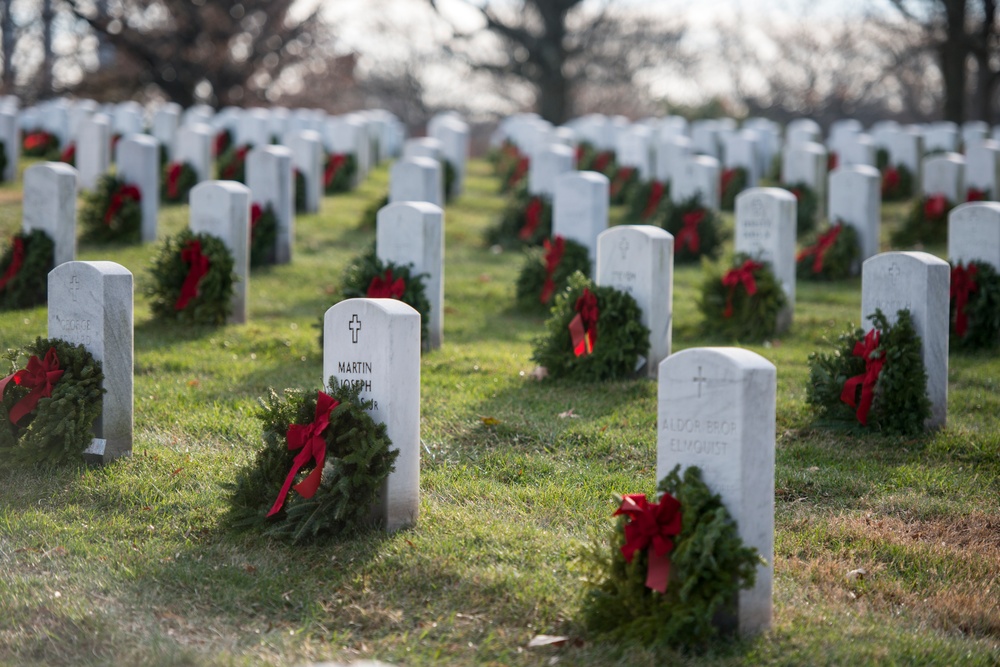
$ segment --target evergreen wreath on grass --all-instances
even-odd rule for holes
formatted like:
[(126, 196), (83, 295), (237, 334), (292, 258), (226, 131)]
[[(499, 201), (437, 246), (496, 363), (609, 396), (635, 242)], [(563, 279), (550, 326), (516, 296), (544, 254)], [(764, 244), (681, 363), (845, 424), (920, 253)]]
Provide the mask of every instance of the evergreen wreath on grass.
[(47, 303), (47, 275), (54, 267), (54, 242), (44, 231), (35, 229), (29, 233), (22, 230), (13, 236), (11, 245), (0, 258), (0, 310), (28, 308)]
[(621, 166), (616, 169), (610, 182), (609, 193), (610, 203), (613, 205), (621, 205), (626, 203), (632, 196), (633, 191), (639, 183), (639, 173), (637, 168), (629, 166)]
[(912, 171), (904, 165), (887, 165), (882, 170), (882, 178), (881, 189), (883, 202), (891, 202), (909, 200), (914, 194), (914, 180)]
[(378, 212), (383, 208), (389, 205), (389, 196), (388, 193), (370, 203), (368, 207), (363, 211), (361, 219), (358, 226), (359, 229), (375, 230), (377, 226), (377, 220)]
[(250, 264), (251, 268), (274, 264), (276, 257), (277, 219), (273, 206), (269, 203), (262, 207), (259, 203), (253, 203), (251, 207), (250, 246)]
[(555, 294), (565, 289), (570, 276), (579, 271), (587, 276), (590, 272), (590, 261), (588, 248), (577, 242), (557, 236), (553, 239), (545, 239), (542, 248), (526, 248), (525, 262), (519, 275), (516, 288), (516, 301), (519, 308), (525, 311), (544, 313), (551, 308)]
[(506, 140), (500, 148), (495, 166), (495, 172), (500, 181), (499, 193), (505, 194), (514, 190), (523, 185), (524, 180), (528, 173), (530, 165), (530, 160), (527, 155), (523, 154), (513, 142)]
[(58, 158), (60, 154), (60, 143), (57, 136), (44, 130), (37, 129), (25, 134), (22, 143), (22, 154), (26, 157), (54, 160)]
[(896, 323), (890, 326), (884, 314), (878, 309), (869, 318), (875, 327), (866, 335), (862, 329), (850, 329), (838, 338), (835, 350), (831, 353), (813, 353), (809, 356), (810, 380), (807, 389), (807, 400), (821, 422), (860, 425), (888, 434), (913, 435), (923, 432), (923, 423), (930, 415), (930, 403), (926, 392), (927, 376), (922, 359), (921, 341), (915, 330), (909, 310), (898, 310)]
[(950, 289), (951, 330), (949, 339), (951, 347), (965, 350), (986, 349), (995, 348), (1000, 341), (1000, 275), (993, 266), (985, 262), (973, 261), (965, 265), (961, 263), (952, 266)]
[(797, 236), (803, 236), (809, 234), (815, 229), (818, 217), (819, 203), (816, 191), (803, 181), (788, 185), (780, 186), (789, 191), (795, 196), (797, 203), (797, 209), (796, 230)]
[(198, 182), (198, 176), (193, 166), (187, 162), (169, 162), (164, 167), (162, 171), (160, 196), (163, 203), (170, 204), (181, 204), (187, 202), (190, 191)]
[(499, 220), (486, 231), (486, 241), (488, 245), (499, 245), (507, 249), (529, 246), (537, 246), (542, 244), (543, 240), (551, 236), (552, 212), (552, 205), (548, 198), (540, 195), (529, 195), (526, 188), (519, 188), (509, 200)]
[(6, 458), (29, 463), (58, 464), (80, 462), (82, 452), (91, 445), (93, 424), (102, 411), (103, 375), (100, 363), (81, 345), (75, 345), (60, 339), (37, 339), (20, 350), (9, 350), (5, 356), (10, 370), (0, 382), (0, 453)]
[(367, 251), (360, 254), (346, 267), (343, 277), (341, 293), (343, 298), (390, 298), (397, 299), (411, 306), (421, 315), (421, 337), (422, 345), (427, 345), (430, 304), (426, 291), (425, 279), (427, 274), (414, 272), (412, 264), (403, 265), (392, 262), (385, 262), (378, 258), (374, 244)]
[(687, 263), (696, 261), (704, 257), (713, 258), (717, 255), (722, 243), (721, 220), (715, 212), (703, 206), (700, 195), (697, 193), (679, 203), (671, 205), (663, 225), (664, 229), (674, 236), (674, 255), (676, 263)]
[(445, 198), (446, 202), (450, 202), (457, 193), (454, 192), (457, 175), (456, 167), (450, 160), (442, 159), (441, 162), (443, 174)]
[(736, 167), (723, 170), (720, 179), (720, 208), (724, 211), (734, 211), (736, 196), (747, 188), (748, 178), (747, 170), (743, 167)]
[(294, 169), (293, 174), (294, 200), (294, 209), (297, 214), (301, 214), (306, 212), (307, 204), (307, 190), (305, 174), (298, 169)]
[(213, 144), (213, 157), (219, 158), (221, 156), (233, 145), (233, 136), (230, 130), (226, 129), (222, 129), (215, 136)]
[(638, 183), (632, 190), (627, 204), (628, 208), (627, 219), (636, 224), (651, 224), (661, 226), (670, 208), (670, 190), (669, 183), (665, 184), (656, 180)]
[(360, 399), (361, 386), (338, 382), (332, 377), (330, 393), (287, 390), (280, 396), (273, 391), (262, 401), (257, 416), (262, 425), (263, 446), (251, 464), (240, 470), (234, 483), (226, 485), (229, 506), (226, 521), (234, 530), (253, 530), (294, 543), (352, 534), (368, 525), (372, 505), (377, 501), (385, 480), (393, 469), (399, 450), (392, 450), (385, 424), (376, 424), (369, 413), (373, 404)]
[(94, 190), (85, 193), (80, 214), (80, 219), (84, 240), (91, 242), (107, 242), (138, 243), (141, 238), (142, 211), (141, 206), (141, 193), (137, 186), (126, 183), (110, 174), (105, 174), (99, 180)]
[(947, 242), (948, 220), (949, 213), (956, 205), (942, 194), (932, 194), (923, 197), (915, 202), (903, 223), (891, 236), (891, 241), (895, 247), (906, 247), (918, 244), (938, 244)]
[(590, 142), (582, 142), (577, 146), (576, 153), (576, 162), (578, 171), (592, 171), (604, 174), (610, 179), (618, 172), (617, 158), (615, 152), (611, 150), (598, 151)]
[(724, 264), (705, 267), (705, 277), (701, 290), (701, 297), (698, 304), (704, 318), (703, 328), (706, 334), (741, 341), (764, 341), (776, 333), (778, 315), (786, 305), (787, 297), (769, 265), (755, 261), (745, 254), (737, 254), (727, 269), (723, 271)]
[[(735, 616), (730, 606), (741, 589), (751, 588), (755, 584), (757, 566), (763, 562), (756, 549), (744, 544), (738, 533), (738, 527), (719, 495), (708, 488), (698, 467), (688, 467), (681, 477), (679, 464), (658, 484), (657, 491), (663, 494), (657, 506), (640, 494), (623, 497), (621, 506), (615, 514), (621, 516), (607, 535), (596, 535), (580, 556), (585, 571), (582, 619), (588, 631), (607, 641), (667, 646), (677, 649), (705, 649), (720, 631), (713, 621), (718, 615)], [(652, 545), (646, 547), (641, 539), (645, 533), (629, 519), (637, 511), (656, 513), (656, 535), (671, 546), (666, 554), (654, 554), (653, 558), (667, 558), (669, 566), (665, 590), (648, 586)]]
[(247, 145), (240, 146), (232, 146), (219, 156), (218, 161), (218, 171), (220, 180), (228, 180), (246, 183), (245, 165), (247, 155), (253, 146)]
[(76, 146), (75, 142), (70, 142), (67, 146), (60, 154), (59, 161), (75, 167), (76, 165)]
[(875, 166), (880, 172), (884, 172), (889, 165), (889, 153), (887, 149), (879, 146), (876, 151), (876, 157)]
[(851, 276), (860, 259), (861, 251), (856, 229), (838, 219), (837, 223), (818, 235), (814, 242), (800, 251), (797, 256), (796, 271), (797, 277), (806, 280), (841, 280)]
[(324, 194), (336, 194), (350, 191), (357, 168), (357, 163), (353, 154), (349, 153), (344, 154), (337, 153), (327, 155), (324, 166)]
[(152, 283), (147, 289), (153, 317), (164, 320), (174, 320), (188, 324), (219, 325), (226, 322), (232, 311), (233, 286), (235, 281), (233, 256), (223, 241), (210, 234), (195, 234), (187, 228), (173, 237), (168, 237), (150, 269)]
[(992, 201), (992, 196), (991, 191), (988, 189), (982, 190), (973, 186), (967, 187), (965, 203), (966, 202)]
[(582, 273), (578, 272), (569, 277), (567, 288), (558, 293), (546, 324), (546, 333), (534, 341), (532, 360), (547, 369), (549, 378), (565, 378), (585, 382), (596, 382), (634, 377), (643, 363), (649, 348), (649, 329), (640, 322), (641, 310), (631, 295), (610, 287), (598, 287)]
[[(8, 164), (5, 142), (0, 141), (0, 183), (5, 179), (4, 175)], [(71, 149), (74, 145), (70, 144)]]

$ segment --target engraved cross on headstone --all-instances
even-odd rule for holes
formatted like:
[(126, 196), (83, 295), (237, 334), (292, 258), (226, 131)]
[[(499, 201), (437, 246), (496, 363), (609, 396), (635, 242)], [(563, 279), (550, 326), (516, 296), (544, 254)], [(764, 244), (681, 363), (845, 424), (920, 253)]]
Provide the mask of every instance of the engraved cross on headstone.
[(696, 382), (698, 387), (698, 397), (700, 398), (702, 394), (702, 385), (708, 380), (703, 376), (702, 367), (698, 366), (698, 375), (691, 379)]
[(77, 293), (80, 288), (79, 277), (75, 275), (70, 279), (69, 289), (71, 293), (73, 301), (77, 301)]
[(348, 325), (352, 335), (352, 343), (358, 343), (358, 338), (361, 327), (361, 323), (360, 319), (357, 314), (354, 314)]
[(627, 239), (623, 237), (619, 244), (619, 249), (621, 252), (622, 261), (627, 258), (627, 252), (629, 247), (629, 243)]
[(890, 266), (888, 270), (889, 277), (892, 285), (896, 285), (901, 271), (897, 263), (893, 262)]

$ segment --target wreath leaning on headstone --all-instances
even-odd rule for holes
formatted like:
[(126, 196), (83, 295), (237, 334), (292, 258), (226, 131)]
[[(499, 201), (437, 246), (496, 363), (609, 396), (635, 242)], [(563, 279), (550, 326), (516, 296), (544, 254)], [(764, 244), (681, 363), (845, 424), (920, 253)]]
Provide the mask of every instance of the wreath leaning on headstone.
[(670, 201), (669, 197), (670, 191), (669, 183), (653, 180), (639, 183), (632, 190), (627, 204), (628, 210), (627, 219), (633, 224), (646, 224), (661, 225), (670, 207)]
[(720, 178), (720, 209), (724, 211), (734, 211), (736, 196), (747, 188), (748, 177), (747, 170), (743, 167), (733, 167), (722, 171)]
[(169, 162), (164, 167), (162, 171), (160, 196), (162, 202), (170, 204), (178, 204), (187, 202), (189, 192), (198, 182), (198, 176), (193, 166), (187, 162)]
[[(5, 175), (8, 162), (6, 151), (6, 146), (4, 141), (0, 141), (0, 182), (5, 180)], [(70, 144), (71, 148), (74, 144)]]
[(239, 146), (231, 146), (218, 156), (218, 171), (220, 180), (227, 180), (245, 183), (246, 181), (245, 167), (247, 155), (252, 148), (249, 144)]
[(854, 227), (839, 221), (818, 235), (811, 245), (804, 247), (798, 254), (796, 260), (796, 277), (806, 280), (840, 280), (850, 277), (859, 263), (861, 251), (857, 232)]
[(590, 273), (590, 260), (588, 248), (577, 242), (557, 236), (552, 239), (545, 239), (542, 248), (527, 248), (525, 262), (519, 275), (516, 286), (516, 303), (520, 309), (531, 312), (546, 312), (551, 308), (555, 294), (565, 289), (570, 276), (579, 271), (586, 275)]
[(83, 239), (90, 242), (111, 242), (136, 243), (140, 241), (142, 217), (141, 202), (142, 194), (137, 186), (125, 182), (110, 174), (105, 174), (99, 180), (94, 190), (85, 193), (80, 214), (80, 224), (83, 229)]
[(384, 481), (393, 470), (398, 451), (392, 451), (385, 424), (376, 424), (369, 413), (373, 402), (360, 400), (361, 385), (338, 384), (335, 378), (330, 378), (330, 393), (286, 390), (281, 397), (272, 390), (266, 400), (262, 400), (257, 416), (262, 425), (263, 446), (252, 463), (240, 470), (234, 483), (227, 485), (229, 507), (225, 521), (235, 530), (258, 530), (267, 535), (299, 543), (323, 537), (349, 534), (362, 528), (368, 523), (372, 505), (377, 500)]
[(577, 146), (576, 153), (576, 162), (578, 171), (592, 171), (604, 174), (610, 179), (617, 173), (618, 169), (617, 158), (616, 153), (612, 150), (606, 150), (600, 151), (592, 144), (588, 142), (582, 142)]
[(43, 130), (37, 129), (25, 134), (22, 143), (22, 153), (25, 157), (42, 158), (50, 160), (58, 159), (60, 146), (59, 138), (55, 135)]
[(350, 153), (343, 154), (335, 153), (326, 157), (324, 168), (324, 193), (329, 194), (335, 194), (350, 191), (357, 168), (356, 158)]
[(915, 201), (902, 225), (891, 235), (891, 240), (894, 246), (901, 247), (910, 246), (916, 244), (937, 244), (946, 242), (947, 236), (949, 212), (957, 205), (942, 194), (932, 194)]
[(525, 187), (521, 187), (511, 196), (500, 218), (486, 233), (486, 240), (489, 245), (499, 245), (507, 249), (527, 246), (537, 246), (542, 244), (543, 240), (551, 236), (552, 214), (552, 205), (548, 198), (540, 195), (530, 195)]
[(818, 217), (819, 201), (816, 191), (810, 186), (802, 181), (780, 186), (789, 191), (796, 197), (797, 205), (796, 232), (798, 236), (807, 235), (815, 229)]
[(305, 213), (307, 208), (307, 187), (305, 174), (298, 169), (294, 169), (293, 174), (294, 207), (295, 213), (300, 214)]
[(862, 329), (850, 329), (838, 338), (835, 350), (831, 353), (814, 353), (809, 356), (810, 378), (806, 399), (821, 421), (845, 424), (857, 424), (888, 434), (914, 435), (923, 431), (923, 423), (930, 415), (930, 402), (926, 393), (927, 376), (922, 359), (921, 341), (915, 330), (909, 310), (898, 310), (896, 323), (890, 326), (881, 309), (869, 316), (874, 328), (866, 335)]
[(277, 217), (270, 202), (263, 206), (258, 203), (253, 203), (251, 207), (250, 250), (250, 264), (251, 268), (274, 264), (276, 259), (275, 248), (277, 237)]
[(60, 464), (82, 461), (80, 454), (91, 445), (93, 424), (102, 411), (103, 375), (100, 363), (81, 345), (74, 345), (63, 340), (38, 338), (20, 350), (9, 350), (4, 357), (9, 363), (9, 370), (0, 381), (0, 454), (7, 458), (30, 463)]
[(715, 620), (723, 616), (733, 617), (735, 610), (730, 607), (741, 589), (751, 588), (756, 580), (756, 567), (763, 562), (755, 548), (744, 545), (735, 522), (719, 496), (708, 488), (698, 467), (688, 467), (681, 477), (679, 464), (659, 484), (656, 491), (663, 494), (657, 504), (640, 493), (624, 496), (615, 515), (621, 517), (607, 535), (596, 535), (580, 558), (585, 571), (582, 616), (588, 630), (606, 641), (663, 645), (680, 649), (703, 649), (720, 632)]
[(674, 236), (674, 258), (677, 263), (695, 262), (703, 257), (713, 258), (717, 255), (722, 243), (721, 220), (715, 212), (704, 207), (698, 193), (681, 202), (669, 205), (669, 211), (663, 223), (663, 228)]
[(887, 165), (882, 170), (881, 192), (883, 202), (891, 202), (908, 200), (914, 195), (914, 182), (913, 173), (904, 165)]
[(10, 246), (0, 258), (0, 310), (28, 308), (46, 303), (47, 297), (48, 274), (54, 267), (54, 243), (47, 233), (36, 229), (29, 233), (22, 231), (14, 235)]
[(639, 172), (637, 168), (630, 166), (619, 166), (610, 179), (609, 192), (610, 205), (620, 205), (624, 204), (633, 196), (633, 192), (639, 183)]
[(967, 264), (960, 263), (953, 266), (951, 271), (950, 292), (951, 329), (949, 340), (951, 347), (968, 350), (994, 348), (1000, 341), (1000, 275), (993, 266), (986, 262), (972, 261)]
[(722, 270), (724, 264), (714, 266), (706, 265), (699, 306), (704, 318), (703, 329), (706, 334), (741, 341), (763, 341), (774, 335), (777, 329), (779, 314), (786, 305), (787, 297), (769, 265), (762, 262), (758, 262), (743, 254), (737, 254), (727, 270)]
[(581, 273), (577, 272), (570, 277), (567, 288), (557, 294), (549, 318), (545, 323), (546, 333), (534, 341), (532, 359), (547, 370), (548, 377), (590, 382), (632, 378), (644, 366), (649, 347), (649, 329), (640, 322), (641, 310), (632, 295), (609, 287), (598, 287)]
[(233, 256), (223, 241), (210, 234), (195, 234), (186, 228), (175, 236), (167, 238), (159, 254), (150, 268), (151, 284), (147, 289), (152, 312), (155, 318), (193, 324), (217, 325), (225, 323), (232, 311), (233, 284), (235, 280)]

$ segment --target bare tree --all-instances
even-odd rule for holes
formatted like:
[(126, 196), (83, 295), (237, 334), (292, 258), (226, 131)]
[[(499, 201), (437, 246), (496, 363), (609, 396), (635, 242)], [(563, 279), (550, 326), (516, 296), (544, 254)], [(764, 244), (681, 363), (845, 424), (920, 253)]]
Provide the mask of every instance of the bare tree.
[(16, 70), (14, 64), (14, 56), (17, 40), (17, 31), (12, 12), (12, 0), (3, 0), (0, 4), (0, 38), (2, 38), (3, 73), (2, 79), (4, 92), (11, 95), (14, 91), (16, 82)]

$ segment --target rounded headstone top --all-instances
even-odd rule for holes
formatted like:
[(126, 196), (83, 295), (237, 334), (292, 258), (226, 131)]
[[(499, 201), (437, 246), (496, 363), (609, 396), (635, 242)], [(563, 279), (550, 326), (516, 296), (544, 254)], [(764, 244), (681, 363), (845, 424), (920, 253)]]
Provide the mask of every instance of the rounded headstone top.
[(662, 361), (660, 367), (660, 377), (666, 377), (665, 370), (676, 364), (685, 365), (697, 359), (710, 359), (720, 364), (724, 363), (734, 368), (750, 370), (768, 370), (776, 373), (776, 366), (764, 357), (747, 349), (735, 347), (701, 347), (697, 348), (691, 348), (674, 353)]

